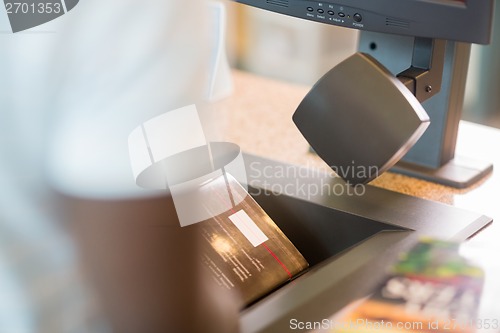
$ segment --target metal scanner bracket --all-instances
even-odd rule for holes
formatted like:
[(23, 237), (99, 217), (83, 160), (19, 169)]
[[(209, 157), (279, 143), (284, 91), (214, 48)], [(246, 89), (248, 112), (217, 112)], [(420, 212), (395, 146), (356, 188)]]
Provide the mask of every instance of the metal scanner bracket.
[(493, 167), (490, 163), (462, 158), (455, 158), (455, 149), (458, 130), (463, 104), (470, 52), (470, 44), (443, 40), (393, 35), (362, 31), (360, 35), (359, 51), (370, 54), (401, 80), (409, 90), (413, 92), (429, 115), (431, 123), (428, 129), (412, 148), (391, 171), (439, 183), (456, 188), (466, 188), (486, 176), (492, 171)]
[(421, 103), (438, 93), (441, 89), (446, 45), (445, 41), (426, 38), (415, 38), (411, 67), (400, 73), (397, 76), (405, 85), (417, 98)]

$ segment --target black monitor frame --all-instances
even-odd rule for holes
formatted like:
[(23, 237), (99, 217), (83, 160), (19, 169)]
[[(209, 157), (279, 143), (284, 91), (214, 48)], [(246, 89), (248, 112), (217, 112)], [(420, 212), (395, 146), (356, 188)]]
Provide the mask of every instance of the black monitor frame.
[(353, 0), (332, 0), (324, 1), (302, 0), (234, 0), (237, 2), (286, 15), (317, 22), (361, 30), (419, 37), (423, 37), (481, 44), (489, 44), (491, 37), (491, 28), (493, 20), (493, 12), (494, 0)]

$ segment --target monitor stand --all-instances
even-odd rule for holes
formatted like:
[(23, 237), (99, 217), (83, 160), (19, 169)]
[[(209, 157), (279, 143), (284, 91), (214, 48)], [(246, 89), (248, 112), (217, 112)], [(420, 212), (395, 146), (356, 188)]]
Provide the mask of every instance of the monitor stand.
[[(462, 157), (455, 157), (455, 148), (459, 122), (461, 118), (470, 53), (471, 44), (449, 41), (445, 41), (445, 49), (441, 87), (439, 92), (423, 102), (422, 105), (429, 115), (431, 122), (429, 127), (419, 140), (397, 165), (393, 167), (391, 171), (457, 188), (467, 188), (492, 172), (493, 167), (491, 163), (477, 161)], [(414, 45), (415, 37), (393, 35), (363, 31), (360, 35), (358, 50), (371, 55), (386, 67), (389, 71), (395, 75), (405, 70), (413, 63), (418, 61), (419, 54), (415, 50)]]
[(339, 178), (320, 171), (287, 164), (252, 155), (246, 154), (245, 159), (249, 192), (271, 217), (301, 252), (310, 264), (310, 269), (304, 274), (241, 312), (241, 332), (282, 332), (290, 330), (290, 320), (307, 321), (320, 321), (328, 318), (352, 301), (365, 296), (372, 290), (384, 275), (388, 266), (397, 259), (398, 253), (407, 248), (420, 237), (426, 236), (449, 240), (464, 241), (492, 222), (491, 218), (443, 204), (405, 195), (368, 185), (364, 187), (353, 188), (347, 185)]

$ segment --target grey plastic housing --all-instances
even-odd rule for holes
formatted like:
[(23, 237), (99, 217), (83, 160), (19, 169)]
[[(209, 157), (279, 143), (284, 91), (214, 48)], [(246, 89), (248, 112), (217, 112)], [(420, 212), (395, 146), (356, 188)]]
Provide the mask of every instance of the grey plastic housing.
[(414, 95), (402, 83), (374, 58), (367, 54), (357, 53), (348, 58), (325, 74), (313, 87), (302, 101), (293, 116), (293, 121), (314, 150), (338, 175), (351, 184), (367, 183), (386, 171), (402, 158), (421, 136), (429, 124), (429, 117)]
[(320, 1), (304, 0), (235, 0), (235, 1), (270, 11), (299, 18), (317, 22), (362, 30), (402, 35), (433, 38), (482, 44), (489, 44), (492, 30), (494, 0), (353, 0)]
[[(240, 318), (240, 330), (244, 333), (310, 332), (305, 329), (292, 330), (290, 325), (292, 318), (304, 322), (312, 322), (330, 318), (348, 304), (371, 293), (403, 250), (409, 249), (412, 244), (421, 237), (431, 237), (446, 240), (463, 241), (492, 222), (490, 217), (443, 204), (405, 195), (369, 185), (363, 187), (362, 194), (339, 178), (319, 171), (267, 159), (254, 155), (244, 154), (249, 192), (310, 263), (310, 269), (305, 274), (243, 311)], [(267, 170), (268, 172), (255, 172), (255, 170)]]

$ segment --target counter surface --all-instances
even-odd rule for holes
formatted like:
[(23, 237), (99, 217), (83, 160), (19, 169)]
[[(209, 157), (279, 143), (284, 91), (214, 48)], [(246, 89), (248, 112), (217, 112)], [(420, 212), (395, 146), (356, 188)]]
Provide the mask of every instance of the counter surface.
[[(215, 137), (239, 144), (243, 151), (278, 160), (324, 170), (331, 171), (325, 163), (317, 156), (308, 152), (308, 144), (292, 121), (292, 115), (302, 99), (307, 94), (309, 87), (290, 84), (257, 76), (245, 72), (233, 71), (234, 91), (231, 96), (214, 104), (213, 113), (215, 121), (210, 127), (208, 132), (217, 133)], [(485, 179), (470, 188), (459, 190), (402, 175), (387, 172), (370, 184), (397, 192), (441, 202), (493, 217), (494, 223), (468, 241), (465, 253), (484, 266), (486, 273), (486, 279), (482, 309), (482, 319), (496, 319), (500, 321), (500, 306), (493, 295), (500, 295), (500, 262), (496, 257), (500, 252), (500, 225), (496, 221), (500, 216), (500, 176), (497, 171), (500, 167), (500, 130), (461, 121), (456, 154), (494, 163), (494, 171)]]

